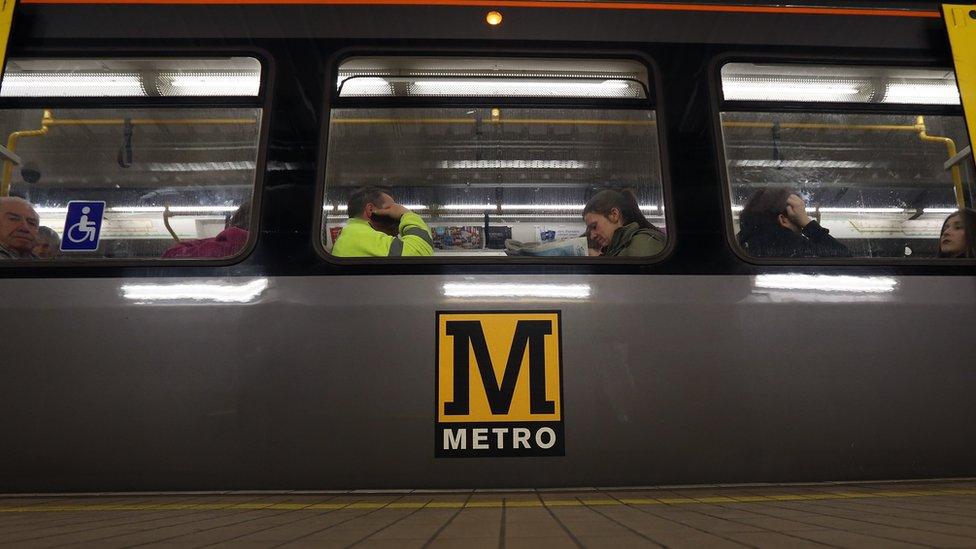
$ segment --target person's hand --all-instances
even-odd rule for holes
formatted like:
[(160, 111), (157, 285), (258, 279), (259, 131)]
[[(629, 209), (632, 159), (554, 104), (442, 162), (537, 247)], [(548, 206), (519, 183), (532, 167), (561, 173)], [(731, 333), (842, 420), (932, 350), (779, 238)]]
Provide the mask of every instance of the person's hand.
[(409, 213), (409, 210), (401, 205), (395, 203), (385, 208), (378, 208), (373, 211), (373, 215), (377, 215), (399, 220), (405, 213)]
[(805, 202), (798, 196), (792, 193), (787, 200), (787, 216), (790, 220), (792, 222), (801, 228), (803, 228), (810, 223), (811, 219), (805, 209)]

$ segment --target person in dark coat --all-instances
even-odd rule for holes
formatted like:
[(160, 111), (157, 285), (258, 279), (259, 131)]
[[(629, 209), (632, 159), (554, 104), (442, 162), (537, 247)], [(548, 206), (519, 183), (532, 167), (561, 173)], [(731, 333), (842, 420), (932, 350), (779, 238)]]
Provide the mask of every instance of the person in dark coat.
[(784, 187), (764, 187), (759, 189), (749, 198), (740, 214), (740, 229), (738, 240), (743, 249), (752, 256), (789, 258), (808, 257), (847, 257), (851, 255), (849, 249), (829, 235), (829, 231), (821, 226), (806, 213), (804, 201), (791, 189)]

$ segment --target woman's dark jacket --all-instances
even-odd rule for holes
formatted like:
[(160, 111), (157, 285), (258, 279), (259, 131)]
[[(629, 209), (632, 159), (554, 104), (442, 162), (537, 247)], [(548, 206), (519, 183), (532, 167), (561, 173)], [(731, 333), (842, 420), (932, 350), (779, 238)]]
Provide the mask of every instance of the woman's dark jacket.
[(739, 243), (750, 255), (758, 257), (783, 257), (787, 258), (804, 257), (847, 257), (851, 255), (849, 249), (829, 235), (829, 231), (821, 226), (817, 221), (810, 221), (799, 234), (777, 224), (756, 224), (742, 228), (738, 236)]

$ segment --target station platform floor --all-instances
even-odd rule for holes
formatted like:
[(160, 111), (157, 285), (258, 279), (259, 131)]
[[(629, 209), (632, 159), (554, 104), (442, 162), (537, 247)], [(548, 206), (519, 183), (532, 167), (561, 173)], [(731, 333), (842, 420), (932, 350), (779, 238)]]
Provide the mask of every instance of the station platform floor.
[(255, 492), (49, 495), (0, 495), (0, 545), (18, 547), (361, 547), (396, 548), (647, 547), (692, 548), (757, 547), (976, 547), (976, 479), (908, 482), (709, 486), (650, 488), (496, 491), (492, 490), (428, 491)]

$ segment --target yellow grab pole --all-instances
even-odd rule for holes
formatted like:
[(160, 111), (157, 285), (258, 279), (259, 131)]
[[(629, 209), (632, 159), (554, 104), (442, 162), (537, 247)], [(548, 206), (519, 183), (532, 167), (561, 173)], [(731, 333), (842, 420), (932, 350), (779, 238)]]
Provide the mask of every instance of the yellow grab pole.
[[(920, 139), (924, 141), (933, 142), (939, 142), (944, 144), (947, 150), (947, 154), (950, 159), (957, 154), (957, 148), (953, 139), (941, 136), (932, 136), (928, 135), (923, 116), (918, 116), (916, 122), (916, 127)], [(952, 166), (950, 170), (953, 182), (956, 201), (959, 208), (965, 207), (965, 195), (960, 170), (958, 164)]]
[[(6, 148), (10, 151), (15, 152), (18, 140), (22, 137), (27, 137), (42, 136), (48, 133), (52, 116), (50, 110), (44, 110), (40, 128), (35, 130), (28, 130), (12, 132), (8, 137)], [(4, 159), (3, 175), (0, 181), (0, 196), (8, 196), (10, 187), (13, 167), (13, 162), (8, 159)]]

